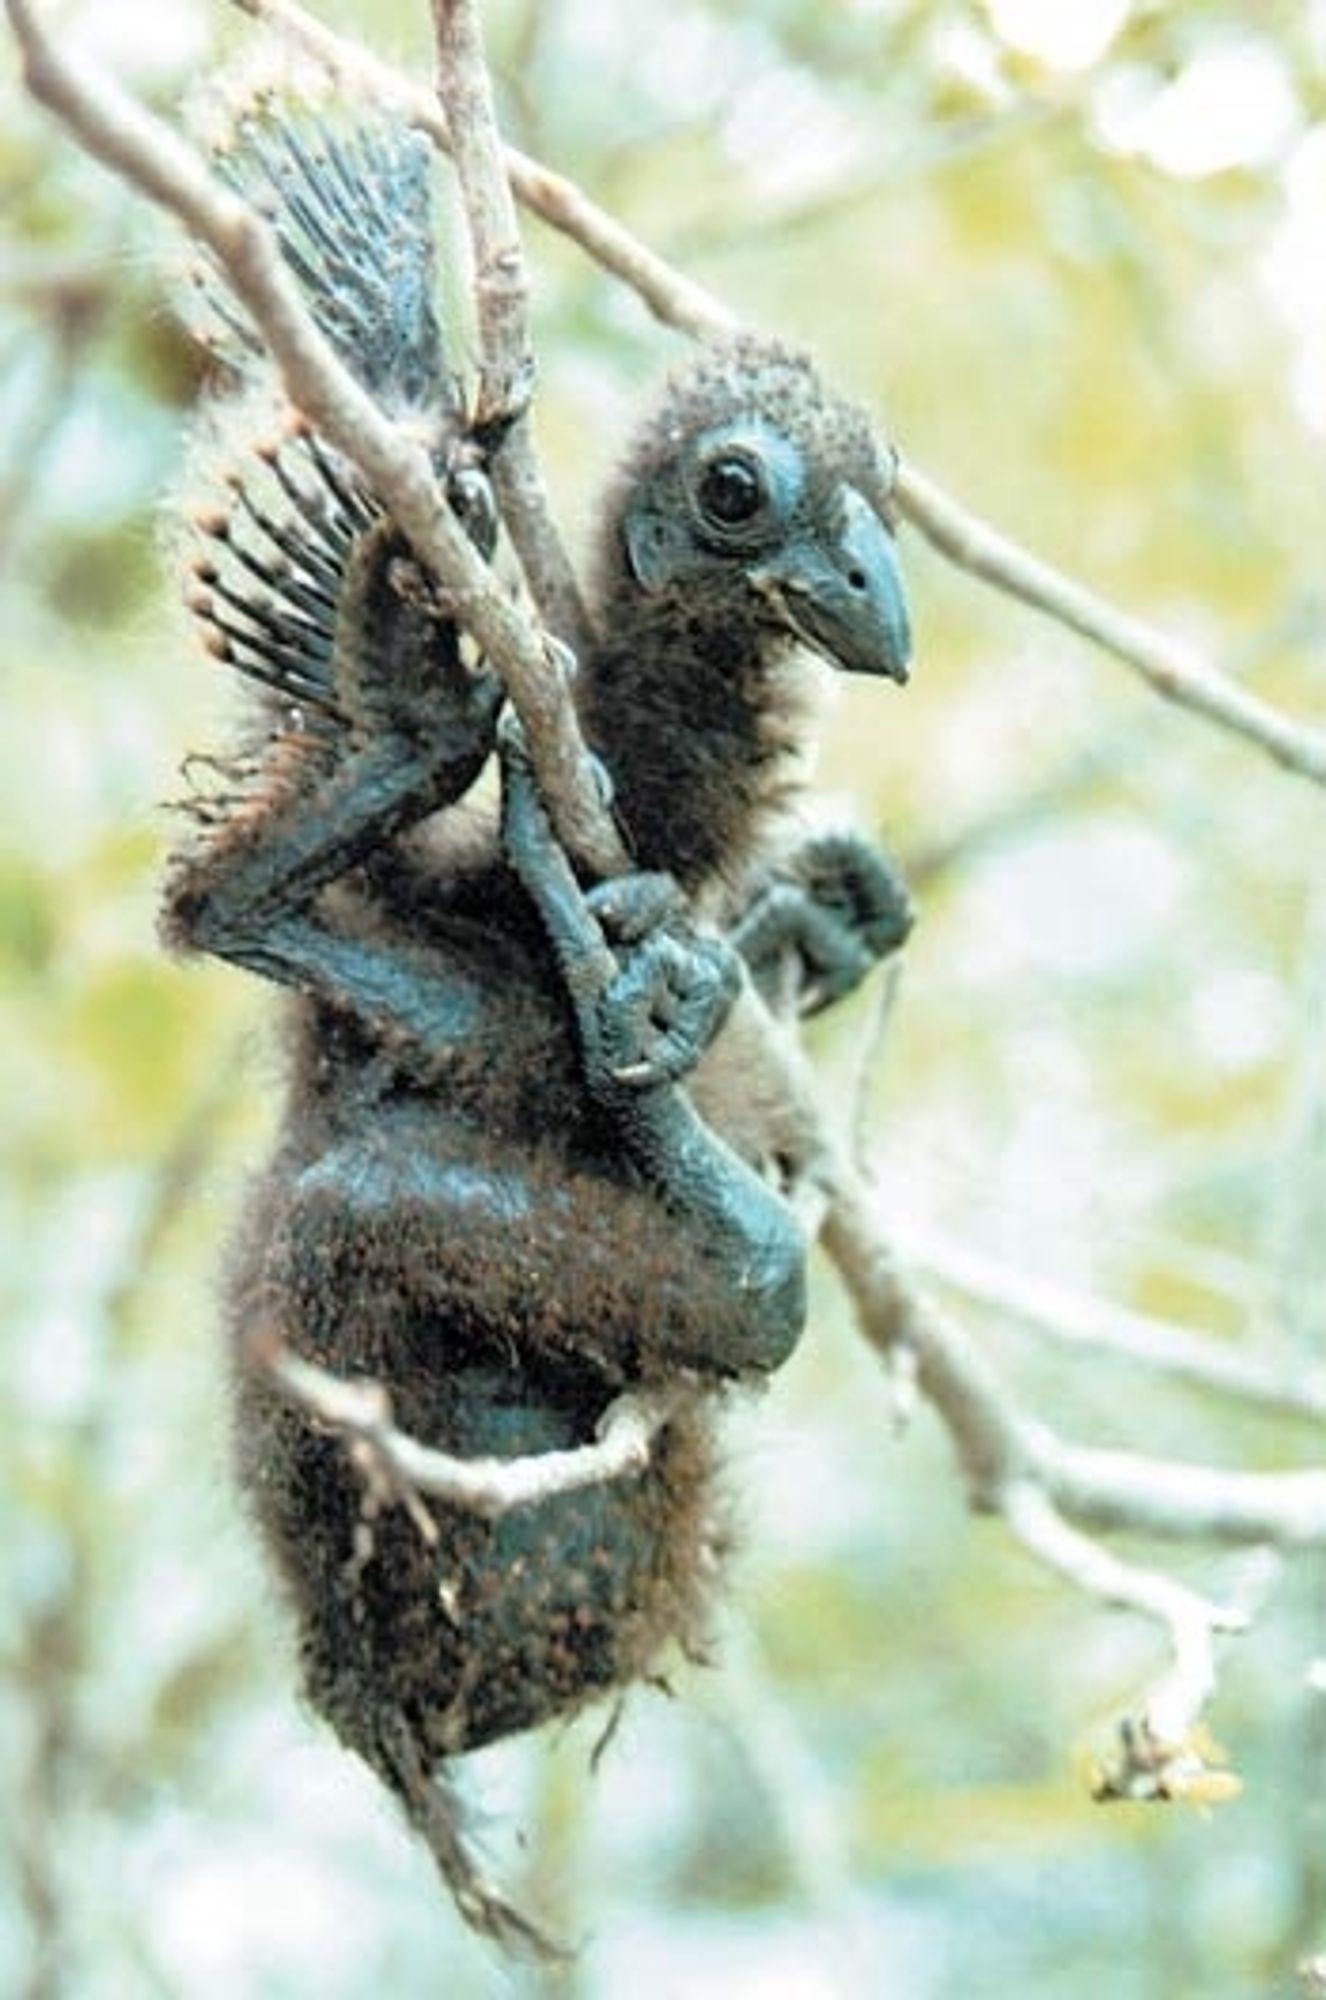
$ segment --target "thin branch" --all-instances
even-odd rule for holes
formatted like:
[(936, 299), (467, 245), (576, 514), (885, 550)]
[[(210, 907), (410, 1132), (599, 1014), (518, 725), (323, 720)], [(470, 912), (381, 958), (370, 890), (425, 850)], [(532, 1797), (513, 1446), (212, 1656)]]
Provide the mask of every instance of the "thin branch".
[(948, 1431), (973, 1507), (1001, 1518), (1029, 1551), (1078, 1588), (1159, 1622), (1172, 1655), (1171, 1669), (1135, 1712), (1120, 1723), (1119, 1753), (1101, 1777), (1099, 1797), (1219, 1797), (1232, 1781), (1210, 1768), (1193, 1730), (1214, 1685), (1213, 1635), (1246, 1623), (1242, 1613), (1214, 1605), (1170, 1578), (1122, 1561), (1085, 1530), (1122, 1530), (1195, 1541), (1283, 1546), (1326, 1543), (1326, 1469), (1249, 1473), (1076, 1445), (1022, 1410), (978, 1345), (916, 1286), (893, 1250), (865, 1181), (825, 1135), (813, 1073), (799, 1051), (765, 1043), (765, 1060), (775, 1061), (786, 1107), (784, 1141), (792, 1148), (798, 1133), (828, 1199), (821, 1238), (850, 1295), (859, 1329), (881, 1358), (894, 1386), (914, 1380)]
[(825, 1170), (832, 1197), (820, 1238), (849, 1293), (862, 1334), (890, 1371), (899, 1352), (910, 1355), (917, 1386), (936, 1410), (950, 1433), (973, 1505), (985, 1511), (996, 1511), (1001, 1490), (1034, 1470), (1036, 1432), (1024, 1418), (984, 1354), (957, 1324), (943, 1315), (912, 1285), (879, 1223), (867, 1187), (845, 1160), (836, 1157)]
[(528, 326), (529, 286), (495, 112), (479, 20), (472, 0), (433, 0), (437, 61), (437, 88), (451, 142), (450, 149), (467, 215), (473, 253), (473, 287), (479, 334), (478, 422), (483, 426), (501, 420), (525, 404), (535, 364)]
[(555, 524), (528, 417), (528, 404), (536, 365), (528, 325), (529, 284), (493, 101), (478, 12), (472, 0), (434, 0), (439, 94), (452, 138), (452, 154), (470, 229), (479, 342), (478, 426), (509, 423), (492, 470), (500, 512), (544, 622), (576, 655), (585, 652), (590, 631), (578, 586)]
[(409, 1504), (418, 1496), (435, 1498), (489, 1517), (641, 1471), (647, 1465), (653, 1440), (681, 1406), (688, 1393), (679, 1389), (623, 1394), (606, 1409), (592, 1444), (511, 1458), (466, 1458), (428, 1447), (394, 1426), (387, 1391), (375, 1381), (348, 1381), (304, 1359), (270, 1336), (259, 1336), (246, 1360), (262, 1367), (287, 1399), (356, 1447), (369, 1477), (385, 1475), (388, 1488)]
[(1284, 768), (1326, 786), (1326, 733), (1296, 724), (1216, 670), (1191, 646), (1120, 610), (1025, 549), (958, 504), (912, 464), (899, 471), (898, 500), (905, 517), (955, 564), (1071, 629), (1134, 668), (1158, 694), (1253, 742)]
[(405, 534), (416, 554), (447, 592), (456, 615), (502, 675), (523, 722), (541, 783), (565, 845), (607, 873), (621, 861), (620, 844), (595, 791), (571, 704), (565, 701), (549, 643), (506, 596), (456, 521), (440, 492), (426, 448), (407, 428), (392, 423), (341, 362), (308, 313), (269, 225), (207, 169), (176, 133), (109, 82), (58, 50), (39, 26), (29, 0), (4, 0), (23, 54), (25, 79), (32, 94), (70, 128), (85, 149), (180, 220), (196, 240), (210, 248), (263, 338), (293, 404), (360, 472)]
[(1077, 1522), (1102, 1532), (1122, 1530), (1175, 1539), (1239, 1545), (1269, 1542), (1284, 1547), (1319, 1545), (1326, 1541), (1326, 1468), (1251, 1472), (1156, 1458), (1145, 1454), (1070, 1444), (1044, 1431), (1035, 1454), (1035, 1470), (1058, 1505)]
[(1214, 1602), (1159, 1572), (1121, 1560), (1097, 1541), (1072, 1527), (1039, 1486), (1026, 1481), (1009, 1488), (1001, 1512), (1011, 1532), (1039, 1561), (1100, 1601), (1143, 1614), (1159, 1623), (1167, 1633), (1172, 1654), (1172, 1669), (1147, 1700), (1145, 1718), (1148, 1732), (1158, 1741), (1174, 1746), (1184, 1743), (1215, 1688), (1214, 1636), (1245, 1630), (1249, 1619), (1241, 1609)]
[[(1017, 544), (956, 501), (912, 463), (901, 464), (897, 496), (903, 516), (954, 564), (1049, 616), (1136, 670), (1157, 693), (1254, 744), (1285, 769), (1326, 786), (1326, 732), (1295, 723), (1221, 674), (1196, 649), (1119, 610)], [(736, 331), (738, 319), (715, 295), (674, 269), (569, 181), (509, 146), (504, 157), (516, 197), (637, 294), (658, 320), (695, 337), (714, 338)], [(379, 91), (447, 151), (451, 149), (450, 131), (429, 97), (381, 60), (317, 22), (296, 0), (233, 0), (243, 11), (274, 25), (338, 76)]]
[(1245, 1631), (1249, 1618), (1241, 1608), (1215, 1603), (1159, 1572), (1124, 1560), (1069, 1525), (1039, 1487), (1030, 1484), (1010, 1490), (1002, 1513), (1009, 1530), (1037, 1560), (1101, 1601), (1145, 1616), (1161, 1626), (1170, 1656), (1167, 1669), (1136, 1706), (1117, 1722), (1115, 1751), (1096, 1771), (1092, 1792), (1098, 1801), (1196, 1799), (1206, 1804), (1237, 1794), (1238, 1781), (1213, 1765), (1200, 1723), (1217, 1685), (1216, 1644), (1219, 1635)]
[(1080, 1445), (1061, 1439), (1050, 1427), (1025, 1415), (973, 1340), (910, 1281), (888, 1244), (867, 1190), (846, 1162), (837, 1158), (830, 1169), (832, 1198), (823, 1238), (848, 1288), (867, 1338), (885, 1358), (897, 1344), (914, 1351), (919, 1385), (948, 1428), (975, 1507), (1002, 1514), (1009, 1495), (1028, 1485), (1041, 1487), (1050, 1502), (1078, 1526), (1235, 1545), (1269, 1542), (1288, 1547), (1326, 1542), (1326, 1468), (1252, 1473)]
[(1326, 1375), (1321, 1370), (1292, 1382), (1285, 1371), (1234, 1344), (1070, 1290), (1066, 1287), (1020, 1271), (928, 1232), (907, 1227), (898, 1234), (905, 1256), (928, 1271), (942, 1285), (1017, 1322), (1055, 1343), (1112, 1354), (1201, 1387), (1314, 1422), (1326, 1417)]

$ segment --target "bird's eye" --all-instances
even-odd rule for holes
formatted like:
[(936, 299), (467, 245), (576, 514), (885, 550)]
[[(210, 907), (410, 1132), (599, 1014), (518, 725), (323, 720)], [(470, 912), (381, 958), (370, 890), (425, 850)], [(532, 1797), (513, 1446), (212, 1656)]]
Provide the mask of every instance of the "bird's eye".
[(752, 520), (762, 508), (765, 498), (764, 482), (756, 465), (747, 456), (727, 453), (712, 460), (702, 472), (696, 490), (696, 496), (703, 514), (716, 526), (728, 528), (740, 526)]

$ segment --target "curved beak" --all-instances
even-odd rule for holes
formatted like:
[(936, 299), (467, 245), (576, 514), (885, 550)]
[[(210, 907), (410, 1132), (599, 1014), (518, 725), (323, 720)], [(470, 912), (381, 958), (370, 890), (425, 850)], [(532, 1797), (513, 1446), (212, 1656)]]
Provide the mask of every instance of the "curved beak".
[(784, 623), (806, 643), (845, 671), (887, 676), (901, 684), (907, 682), (911, 652), (910, 625), (893, 535), (857, 488), (845, 485), (838, 491), (840, 532), (831, 545), (808, 539), (796, 541), (751, 573), (754, 586), (773, 603)]

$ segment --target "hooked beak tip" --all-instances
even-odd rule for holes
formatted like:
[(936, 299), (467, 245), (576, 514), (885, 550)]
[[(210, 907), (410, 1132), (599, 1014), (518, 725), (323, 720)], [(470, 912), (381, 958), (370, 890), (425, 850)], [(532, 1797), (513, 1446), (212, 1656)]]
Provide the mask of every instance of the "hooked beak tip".
[(755, 578), (794, 633), (844, 671), (887, 678), (902, 686), (909, 682), (912, 656), (911, 630), (892, 534), (877, 512), (857, 490), (847, 486), (840, 492), (841, 530), (834, 547), (801, 540)]

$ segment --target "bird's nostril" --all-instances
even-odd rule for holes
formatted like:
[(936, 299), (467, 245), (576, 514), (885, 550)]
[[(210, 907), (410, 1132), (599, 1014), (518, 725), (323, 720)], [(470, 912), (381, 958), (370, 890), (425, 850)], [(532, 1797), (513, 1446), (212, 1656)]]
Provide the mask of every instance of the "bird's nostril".
[(849, 587), (855, 591), (862, 592), (867, 588), (867, 579), (865, 573), (859, 568), (853, 568), (847, 572), (847, 580)]

